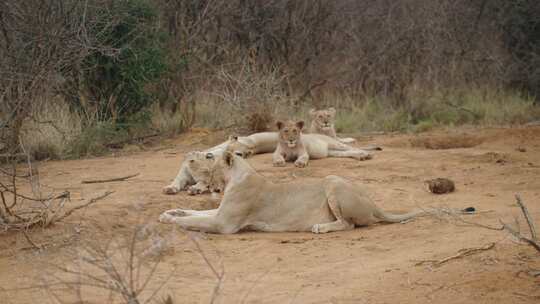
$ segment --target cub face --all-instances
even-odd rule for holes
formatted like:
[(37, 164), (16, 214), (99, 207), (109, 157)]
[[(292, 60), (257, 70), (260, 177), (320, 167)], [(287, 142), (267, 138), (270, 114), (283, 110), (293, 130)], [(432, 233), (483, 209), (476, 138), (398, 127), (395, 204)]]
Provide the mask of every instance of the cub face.
[(204, 152), (197, 151), (193, 151), (186, 154), (186, 159), (188, 168), (191, 174), (195, 180), (200, 181), (207, 182), (210, 177), (210, 173), (214, 162), (214, 158), (212, 154)]
[(238, 140), (238, 136), (230, 136), (229, 139), (229, 143), (227, 147), (227, 151), (228, 151), (243, 158), (247, 158), (253, 155), (255, 150), (253, 146), (246, 144), (242, 143)]
[(330, 131), (333, 127), (334, 126), (336, 110), (332, 107), (331, 107), (327, 109), (319, 110), (311, 109), (310, 111), (310, 115), (312, 119), (314, 124), (317, 128), (318, 129), (325, 131)]
[(290, 120), (286, 122), (277, 121), (276, 125), (278, 129), (279, 137), (279, 141), (287, 146), (287, 147), (292, 148), (296, 147), (299, 143), (300, 137), (301, 132), (304, 126), (304, 121), (294, 122)]

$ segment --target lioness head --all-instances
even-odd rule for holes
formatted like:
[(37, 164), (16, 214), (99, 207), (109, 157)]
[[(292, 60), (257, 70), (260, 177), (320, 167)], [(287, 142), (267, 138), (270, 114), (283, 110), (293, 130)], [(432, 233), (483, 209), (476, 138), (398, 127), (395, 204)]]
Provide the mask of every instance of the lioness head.
[(311, 109), (309, 113), (312, 119), (312, 123), (318, 128), (316, 129), (324, 130), (324, 131), (332, 129), (334, 124), (336, 111), (333, 107), (331, 107), (323, 110), (319, 110)]
[(243, 143), (242, 143), (238, 140), (238, 136), (230, 136), (229, 139), (229, 143), (227, 149), (230, 152), (243, 158), (247, 158), (253, 155), (254, 153), (254, 147), (250, 145)]
[(277, 121), (276, 124), (279, 134), (279, 141), (284, 144), (285, 144), (290, 148), (294, 148), (299, 142), (301, 132), (304, 126), (304, 121), (300, 121), (296, 122), (290, 121), (285, 122)]
[(195, 180), (200, 181), (208, 182), (214, 161), (214, 157), (212, 153), (209, 153), (197, 151), (193, 151), (186, 154), (187, 165), (191, 174)]
[(230, 178), (230, 171), (232, 167), (235, 157), (240, 157), (233, 152), (230, 148), (227, 148), (220, 158), (219, 156), (212, 165), (208, 182), (209, 188), (211, 192), (223, 192), (226, 185)]

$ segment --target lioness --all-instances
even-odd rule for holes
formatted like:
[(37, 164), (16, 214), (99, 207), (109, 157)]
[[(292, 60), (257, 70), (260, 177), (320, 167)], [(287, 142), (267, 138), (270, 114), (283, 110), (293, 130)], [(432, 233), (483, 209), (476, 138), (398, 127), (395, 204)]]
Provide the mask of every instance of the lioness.
[(424, 213), (422, 210), (400, 215), (391, 214), (383, 211), (374, 204), (363, 189), (338, 176), (328, 176), (322, 179), (297, 181), (276, 184), (269, 181), (259, 174), (241, 157), (227, 151), (223, 155), (217, 158), (211, 171), (210, 187), (214, 187), (215, 177), (225, 179), (226, 185), (223, 198), (218, 209), (201, 211), (177, 209), (165, 211), (158, 220), (165, 223), (175, 223), (186, 229), (215, 233), (230, 234), (243, 230), (266, 231), (264, 232), (307, 231), (319, 233), (352, 229), (356, 226), (363, 226), (378, 222), (397, 222), (404, 221)]
[(273, 166), (284, 166), (286, 161), (293, 161), (296, 167), (305, 167), (310, 159), (317, 159), (329, 157), (348, 157), (360, 160), (364, 160), (372, 158), (371, 154), (366, 151), (350, 147), (335, 140), (332, 142), (321, 140), (322, 135), (302, 134), (302, 130), (304, 126), (304, 121), (293, 122), (291, 121), (284, 122), (278, 121), (276, 125), (279, 131), (277, 147), (273, 155)]
[[(235, 154), (245, 158), (255, 154), (275, 152), (278, 141), (278, 132), (263, 132), (241, 137), (232, 136), (226, 141), (218, 145), (201, 152), (196, 152), (203, 156), (210, 152), (215, 156), (221, 155), (229, 146)], [(191, 165), (186, 162), (204, 162), (204, 157), (195, 158), (191, 157), (186, 157), (175, 179), (167, 186), (162, 189), (165, 194), (175, 194), (182, 190), (189, 190), (189, 186), (202, 181), (203, 182), (190, 192), (193, 194), (205, 192), (205, 190), (202, 191), (196, 190), (204, 186), (206, 182), (200, 178), (205, 176), (205, 172), (200, 172), (204, 166)], [(345, 144), (339, 142), (331, 137), (319, 134), (304, 134), (303, 139), (309, 143), (313, 143), (314, 146), (324, 146), (321, 141), (326, 142), (329, 149), (336, 150), (333, 154), (337, 154), (341, 150), (359, 150)], [(370, 146), (365, 149), (373, 149)]]
[(341, 138), (337, 137), (335, 129), (335, 117), (336, 111), (333, 107), (329, 107), (331, 108), (321, 110), (311, 109), (309, 113), (312, 119), (311, 125), (309, 131), (311, 133), (323, 134), (336, 139), (337, 140), (344, 143), (350, 143), (355, 142), (355, 138)]

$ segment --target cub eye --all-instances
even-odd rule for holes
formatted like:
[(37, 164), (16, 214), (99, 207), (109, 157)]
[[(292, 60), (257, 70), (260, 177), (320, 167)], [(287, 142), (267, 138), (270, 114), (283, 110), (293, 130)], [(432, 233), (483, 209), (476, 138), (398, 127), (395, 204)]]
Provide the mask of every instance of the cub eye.
[(287, 129), (285, 129), (284, 132), (287, 133), (290, 131)]
[(319, 115), (318, 118), (322, 119), (324, 117), (321, 115)]

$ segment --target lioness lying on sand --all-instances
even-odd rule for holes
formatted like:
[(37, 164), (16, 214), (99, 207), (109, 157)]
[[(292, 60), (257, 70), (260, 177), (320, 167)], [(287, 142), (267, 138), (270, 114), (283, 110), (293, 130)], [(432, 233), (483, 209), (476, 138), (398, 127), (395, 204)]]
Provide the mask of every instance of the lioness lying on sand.
[(337, 137), (335, 129), (335, 117), (336, 111), (333, 107), (329, 107), (331, 108), (321, 110), (311, 109), (309, 113), (312, 120), (311, 125), (309, 131), (311, 133), (323, 134), (333, 138), (343, 143), (350, 143), (355, 142), (355, 138), (341, 138)]
[(286, 161), (293, 161), (296, 167), (305, 167), (310, 159), (317, 159), (329, 157), (347, 157), (362, 160), (370, 159), (373, 157), (366, 151), (352, 148), (335, 140), (335, 144), (318, 138), (322, 135), (314, 136), (311, 134), (302, 134), (302, 130), (304, 126), (304, 121), (293, 122), (291, 121), (285, 122), (278, 121), (276, 125), (279, 131), (278, 134), (279, 137), (277, 147), (273, 155), (273, 166), (284, 166)]
[[(198, 158), (186, 156), (176, 177), (169, 185), (163, 188), (164, 194), (174, 194), (183, 190), (189, 190), (191, 185), (199, 183), (190, 193), (195, 194), (204, 192), (207, 190), (199, 190), (208, 182), (200, 178), (205, 176), (204, 172), (199, 172), (203, 166), (194, 165), (193, 162), (205, 162), (204, 157), (208, 153), (218, 156), (222, 155), (226, 148), (230, 147), (235, 154), (245, 158), (255, 154), (275, 152), (279, 137), (277, 132), (262, 132), (243, 137), (232, 136), (226, 141), (209, 149), (196, 153), (201, 153)], [(329, 149), (337, 151), (360, 150), (339, 142), (331, 137), (319, 134), (304, 134), (303, 141), (309, 143), (309, 146), (324, 146), (323, 142), (327, 144)], [(371, 149), (380, 149), (377, 147), (367, 147), (366, 150)]]
[(210, 174), (210, 187), (215, 188), (214, 181), (223, 179), (227, 182), (223, 198), (218, 209), (201, 211), (176, 209), (166, 211), (160, 217), (160, 221), (166, 223), (175, 223), (186, 229), (215, 233), (229, 234), (244, 230), (272, 232), (299, 231), (309, 231), (320, 233), (352, 229), (356, 226), (363, 226), (378, 222), (397, 222), (404, 221), (424, 213), (422, 210), (400, 215), (391, 214), (383, 211), (374, 204), (363, 189), (338, 176), (328, 176), (324, 179), (295, 181), (288, 183), (272, 183), (259, 174), (241, 157), (227, 151), (221, 157), (217, 157)]

